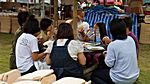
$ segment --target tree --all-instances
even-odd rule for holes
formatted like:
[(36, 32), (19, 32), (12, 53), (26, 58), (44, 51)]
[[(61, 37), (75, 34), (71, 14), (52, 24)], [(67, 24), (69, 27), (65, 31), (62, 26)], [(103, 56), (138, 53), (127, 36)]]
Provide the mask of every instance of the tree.
[(74, 0), (73, 5), (73, 26), (74, 36), (76, 39), (77, 35), (77, 7), (78, 3), (77, 5), (78, 1), (76, 0)]

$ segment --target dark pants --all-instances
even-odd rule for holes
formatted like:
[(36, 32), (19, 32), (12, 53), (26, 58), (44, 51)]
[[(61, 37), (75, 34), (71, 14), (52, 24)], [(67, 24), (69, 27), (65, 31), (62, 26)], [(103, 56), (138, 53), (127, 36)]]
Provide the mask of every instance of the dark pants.
[(92, 84), (114, 84), (111, 78), (110, 79), (109, 71), (110, 73), (110, 68), (105, 64), (104, 60), (101, 60), (99, 64), (97, 69), (94, 70), (91, 76), (91, 78)]
[(36, 67), (33, 65), (29, 70), (23, 73), (21, 73), (21, 77), (22, 76), (26, 74), (31, 73), (35, 71), (37, 71)]
[(91, 78), (92, 84), (114, 84), (111, 78), (110, 77), (109, 73), (110, 69), (99, 69), (95, 70), (92, 74)]

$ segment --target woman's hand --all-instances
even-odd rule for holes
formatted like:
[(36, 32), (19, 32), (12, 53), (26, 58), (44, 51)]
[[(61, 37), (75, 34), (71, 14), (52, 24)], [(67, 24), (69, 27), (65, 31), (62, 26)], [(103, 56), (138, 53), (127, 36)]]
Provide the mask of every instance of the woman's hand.
[(110, 40), (108, 36), (104, 36), (106, 37), (103, 37), (102, 42), (104, 42), (105, 45), (107, 45), (111, 42), (112, 42), (111, 38)]

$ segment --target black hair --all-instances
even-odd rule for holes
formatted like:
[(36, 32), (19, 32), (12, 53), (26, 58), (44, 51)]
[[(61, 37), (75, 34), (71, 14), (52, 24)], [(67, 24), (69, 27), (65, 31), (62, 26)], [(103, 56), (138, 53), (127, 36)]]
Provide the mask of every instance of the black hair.
[(100, 36), (101, 40), (104, 36), (107, 36), (106, 28), (105, 27), (105, 23), (99, 22), (95, 24), (99, 27)]
[(26, 22), (23, 27), (23, 31), (24, 33), (28, 33), (33, 35), (38, 32), (40, 32), (39, 24), (38, 20), (33, 16), (35, 15), (31, 15)]
[(68, 39), (73, 40), (74, 38), (73, 30), (71, 25), (68, 23), (61, 23), (58, 28), (57, 35), (56, 34), (57, 39)]
[(125, 20), (119, 19), (113, 19), (110, 23), (110, 31), (113, 37), (113, 40), (119, 39), (117, 40), (123, 40), (127, 38), (126, 29), (126, 25), (124, 21)]
[(52, 26), (53, 21), (51, 19), (47, 18), (43, 18), (42, 20), (41, 18), (40, 25), (41, 30), (45, 31), (51, 24)]
[(29, 16), (30, 16), (29, 12), (24, 12), (26, 11), (23, 12), (22, 10), (20, 13), (19, 11), (17, 18), (18, 18), (18, 22), (20, 26), (24, 26), (23, 25), (26, 21)]
[(125, 17), (124, 20), (125, 24), (126, 22), (126, 27), (129, 28), (129, 31), (132, 31), (132, 26), (133, 22), (131, 17)]
[(98, 5), (100, 5), (100, 1), (98, 0), (94, 0), (92, 1), (98, 3)]

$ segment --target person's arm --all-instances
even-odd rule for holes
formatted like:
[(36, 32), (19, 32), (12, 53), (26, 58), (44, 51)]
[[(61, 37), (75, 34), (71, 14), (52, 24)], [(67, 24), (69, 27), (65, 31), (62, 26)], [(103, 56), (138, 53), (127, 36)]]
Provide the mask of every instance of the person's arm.
[(82, 53), (78, 53), (77, 57), (78, 55), (78, 60), (81, 65), (85, 65), (86, 63), (86, 59), (83, 52)]
[(38, 44), (38, 40), (37, 39), (33, 39), (30, 44), (30, 48), (32, 52), (32, 58), (34, 61), (38, 61), (40, 59), (45, 57), (45, 53), (43, 52), (39, 54), (38, 55), (39, 51)]
[(115, 51), (112, 47), (112, 46), (109, 45), (107, 51), (107, 53), (105, 57), (105, 64), (109, 67), (113, 67), (115, 64), (116, 59), (115, 55)]
[(52, 51), (53, 41), (50, 41), (50, 40), (46, 42), (45, 41), (44, 45), (48, 45), (48, 47), (45, 51), (44, 53), (46, 54), (45, 61), (47, 62), (45, 63), (49, 65), (50, 64), (51, 64), (50, 54), (51, 52), (50, 53), (51, 49)]
[(102, 43), (103, 41), (105, 45), (107, 45), (111, 42), (113, 41), (107, 36), (104, 36), (102, 39)]
[(46, 59), (45, 57), (46, 63), (47, 64), (49, 65), (50, 63), (51, 65), (50, 54), (46, 54)]
[[(83, 52), (84, 52), (84, 48), (82, 43), (79, 41), (71, 41), (70, 44), (74, 44), (72, 45), (72, 49), (69, 49), (77, 55), (77, 61), (80, 63), (78, 64), (85, 65), (86, 63), (86, 58)], [(71, 43), (71, 42), (72, 42), (73, 43)]]
[(33, 52), (32, 55), (32, 59), (35, 61), (39, 61), (37, 60), (41, 59), (45, 57), (45, 53), (41, 52), (43, 53), (38, 54), (38, 52)]

